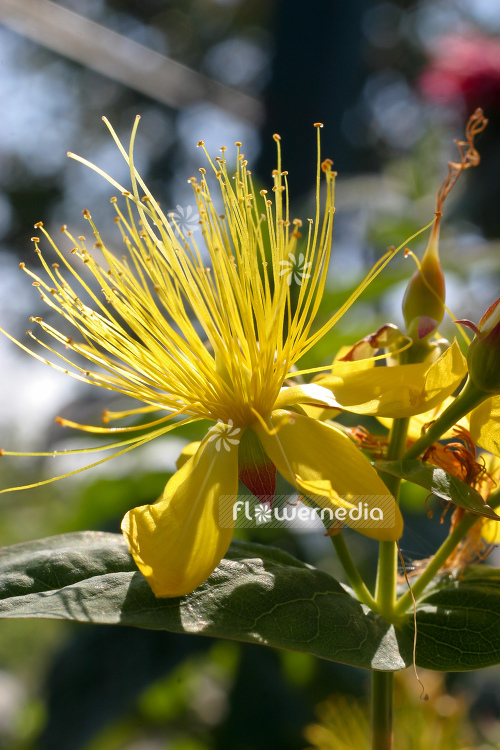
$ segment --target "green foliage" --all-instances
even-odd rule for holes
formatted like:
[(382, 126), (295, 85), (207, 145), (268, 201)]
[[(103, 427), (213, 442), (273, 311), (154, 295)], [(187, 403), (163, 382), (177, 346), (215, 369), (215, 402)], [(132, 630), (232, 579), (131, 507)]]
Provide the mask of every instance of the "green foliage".
[[(0, 551), (0, 618), (41, 618), (71, 620), (85, 623), (133, 625), (137, 627), (217, 637), (274, 646), (356, 666), (381, 670), (401, 670), (412, 663), (413, 613), (409, 612), (396, 628), (353, 598), (349, 591), (329, 575), (297, 560), (279, 549), (235, 540), (226, 557), (208, 581), (191, 594), (177, 599), (156, 599), (142, 575), (138, 572), (121, 536), (98, 532), (79, 532), (17, 545)], [(417, 605), (417, 665), (437, 670), (466, 671), (500, 663), (500, 571), (482, 566), (468, 570), (463, 579), (432, 584)]]
[(393, 627), (358, 602), (331, 576), (302, 563), (280, 550), (271, 547), (234, 541), (227, 556), (208, 580), (193, 593), (179, 599), (156, 599), (143, 576), (137, 570), (120, 535), (91, 532), (80, 532), (17, 545), (0, 551), (0, 618), (42, 617), (100, 624), (117, 624), (226, 638), (285, 648), (352, 665), (383, 670), (400, 670), (411, 664), (411, 641), (403, 634), (397, 635)]
[(114, 518), (120, 518), (131, 507), (156, 501), (160, 496), (171, 474), (159, 473), (148, 473), (110, 479), (100, 479), (84, 487), (80, 493), (74, 498), (71, 518), (66, 521), (58, 531), (75, 531), (84, 528), (91, 530), (101, 528), (103, 524)]
[[(462, 578), (431, 586), (417, 604), (417, 665), (438, 671), (464, 671), (483, 668), (500, 663), (500, 570), (484, 566), (467, 569)], [(410, 614), (402, 628), (408, 637), (413, 637), (413, 614)]]
[(396, 461), (376, 461), (377, 469), (401, 478), (418, 485), (440, 498), (452, 502), (456, 505), (474, 513), (496, 520), (500, 520), (499, 516), (486, 504), (480, 494), (459, 479), (440, 468), (416, 459), (412, 459)]

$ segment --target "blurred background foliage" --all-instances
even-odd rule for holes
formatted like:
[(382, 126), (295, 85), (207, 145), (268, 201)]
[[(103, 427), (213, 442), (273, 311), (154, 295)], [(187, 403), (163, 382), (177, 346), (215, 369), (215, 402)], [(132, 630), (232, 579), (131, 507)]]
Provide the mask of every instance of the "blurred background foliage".
[[(314, 121), (323, 121), (323, 155), (333, 158), (339, 172), (334, 257), (321, 315), (336, 309), (367, 268), (391, 245), (397, 245), (432, 218), (436, 193), (468, 115), (480, 105), (491, 122), (479, 143), (482, 164), (463, 179), (447, 204), (441, 242), (450, 306), (456, 315), (476, 320), (498, 295), (500, 267), (500, 6), (496, 0), (334, 1), (271, 0), (0, 0), (0, 325), (23, 340), (29, 316), (46, 313), (17, 264), (22, 260), (33, 266), (31, 226), (40, 219), (54, 232), (65, 222), (78, 236), (85, 229), (80, 210), (89, 208), (109, 246), (117, 246), (109, 200), (113, 192), (100, 177), (65, 158), (70, 149), (99, 164), (119, 180), (126, 181), (126, 168), (99, 117), (105, 114), (126, 140), (137, 112), (142, 115), (136, 152), (138, 168), (166, 208), (187, 211), (192, 200), (186, 180), (203, 163), (195, 144), (202, 138), (212, 153), (241, 139), (257, 180), (267, 187), (275, 164), (273, 133), (280, 132), (295, 214), (305, 219), (313, 206), (315, 173)], [(362, 748), (364, 727), (359, 717), (367, 687), (366, 673), (299, 654), (195, 637), (122, 628), (91, 628), (46, 621), (1, 621), (0, 626), (0, 750), (295, 750), (309, 746), (322, 750), (354, 746), (354, 725)], [(130, 507), (157, 499), (183, 446), (203, 433), (203, 427), (194, 426), (72, 480), (1, 497), (0, 543), (7, 544), (76, 529), (118, 530), (121, 517)], [(97, 423), (104, 408), (121, 409), (122, 401), (75, 384), (29, 358), (5, 339), (0, 339), (0, 444), (15, 450), (47, 450), (86, 446), (89, 439), (66, 434), (52, 419), (57, 413), (80, 422)], [(403, 747), (420, 748), (417, 714), (443, 739), (441, 747), (484, 748), (500, 746), (499, 669), (478, 673), (422, 676), (432, 701), (421, 704), (419, 686), (410, 671), (400, 679), (399, 720), (416, 731)], [(401, 297), (412, 267), (402, 256), (397, 257), (340, 324), (304, 361), (304, 367), (328, 363), (342, 343), (352, 343), (387, 322), (402, 324)], [(402, 546), (410, 569), (432, 552), (447, 531), (438, 511), (429, 521), (418, 488), (407, 489), (402, 499), (409, 518)], [(274, 544), (343, 578), (322, 534), (281, 530), (245, 531), (249, 538)], [(22, 484), (76, 468), (74, 459), (4, 459), (1, 464), (1, 486)], [(373, 575), (375, 544), (351, 533), (347, 539), (366, 576)], [(456, 332), (447, 322), (441, 332), (450, 339)], [(425, 238), (411, 244), (418, 254)]]

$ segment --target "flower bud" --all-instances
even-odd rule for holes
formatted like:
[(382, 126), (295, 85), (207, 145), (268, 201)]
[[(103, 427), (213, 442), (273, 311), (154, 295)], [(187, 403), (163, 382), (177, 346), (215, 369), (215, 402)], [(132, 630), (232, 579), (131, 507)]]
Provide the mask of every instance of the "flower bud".
[(412, 277), (407, 287), (403, 301), (403, 311), (408, 335), (416, 342), (425, 339), (438, 327), (444, 317), (445, 287), (444, 277), (439, 262), (439, 232), (444, 202), (463, 171), (479, 164), (480, 158), (474, 143), (475, 137), (486, 127), (487, 122), (481, 109), (477, 109), (469, 119), (466, 128), (466, 141), (454, 141), (459, 149), (460, 161), (449, 161), (448, 174), (438, 190), (436, 202), (435, 220), (427, 247), (418, 270)]
[(476, 388), (486, 393), (495, 394), (500, 393), (500, 299), (497, 299), (482, 317), (477, 327), (468, 323), (475, 330), (476, 335), (469, 347), (467, 354), (467, 360), (470, 378)]
[(440, 215), (434, 224), (430, 238), (419, 268), (413, 275), (409, 282), (405, 292), (402, 305), (407, 333), (414, 340), (421, 340), (436, 330), (444, 315), (445, 287), (444, 277), (439, 260), (439, 233)]

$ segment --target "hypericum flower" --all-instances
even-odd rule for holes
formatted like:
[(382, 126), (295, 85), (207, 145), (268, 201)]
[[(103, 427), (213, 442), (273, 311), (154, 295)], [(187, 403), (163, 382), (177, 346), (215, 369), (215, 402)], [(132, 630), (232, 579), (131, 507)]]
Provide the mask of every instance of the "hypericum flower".
[[(500, 464), (498, 457), (484, 453), (476, 455), (477, 451), (469, 432), (462, 427), (454, 428), (454, 440), (444, 445), (437, 443), (430, 447), (425, 455), (425, 460), (443, 469), (480, 493), (487, 506), (492, 491), (497, 489)], [(455, 571), (484, 560), (491, 551), (491, 545), (497, 543), (500, 538), (500, 526), (499, 521), (476, 515), (477, 521), (469, 530), (460, 544), (452, 553), (444, 565), (444, 570)], [(450, 535), (466, 514), (464, 507), (456, 506), (453, 511), (450, 527)], [(449, 509), (445, 506), (444, 514)]]
[[(65, 228), (79, 272), (39, 223), (61, 262), (50, 265), (40, 251), (38, 237), (33, 242), (46, 273), (45, 279), (27, 270), (44, 301), (73, 327), (75, 336), (68, 336), (40, 318), (35, 321), (56, 341), (61, 351), (39, 342), (65, 363), (54, 366), (87, 383), (128, 395), (142, 403), (137, 409), (106, 414), (106, 421), (157, 412), (161, 415), (147, 425), (116, 428), (83, 426), (61, 419), (61, 424), (98, 433), (142, 431), (141, 435), (119, 443), (118, 456), (187, 422), (208, 419), (216, 423), (200, 443), (184, 453), (182, 466), (169, 481), (158, 503), (133, 509), (124, 517), (122, 529), (135, 561), (158, 597), (178, 596), (193, 590), (209, 576), (228, 549), (234, 524), (232, 507), (237, 495), (239, 474), (256, 496), (272, 496), (275, 468), (301, 492), (325, 507), (357, 507), (360, 495), (367, 509), (383, 507), (390, 522), (369, 524), (346, 517), (346, 522), (368, 536), (384, 540), (398, 539), (402, 532), (402, 517), (391, 495), (371, 465), (342, 431), (301, 414), (301, 402), (332, 406), (331, 393), (317, 385), (282, 387), (294, 363), (330, 329), (392, 255), (379, 262), (352, 296), (332, 318), (312, 332), (324, 288), (330, 252), (334, 206), (334, 174), (329, 160), (318, 164), (316, 217), (309, 220), (304, 247), (304, 266), (310, 263), (310, 277), (304, 276), (294, 302), (280, 263), (297, 252), (301, 221), (289, 218), (286, 173), (282, 169), (277, 135), (278, 167), (273, 173), (273, 202), (262, 189), (258, 198), (239, 142), (235, 175), (228, 173), (224, 149), (214, 162), (206, 154), (220, 191), (224, 215), (212, 200), (204, 167), (199, 181), (191, 177), (204, 246), (169, 221), (135, 169), (132, 156), (137, 120), (128, 152), (107, 124), (131, 171), (131, 193), (86, 160), (74, 156), (104, 176), (126, 197), (127, 211), (123, 213), (112, 198), (128, 256), (116, 256), (104, 245), (88, 211), (83, 211), (97, 240), (91, 253), (82, 236), (75, 240)], [(326, 182), (325, 214), (320, 221), (320, 185), (322, 172)], [(68, 350), (91, 364), (70, 362)]]
[(467, 413), (470, 424), (470, 432), (475, 443), (481, 447), (500, 457), (500, 298), (488, 308), (478, 325), (468, 320), (457, 321), (473, 330), (476, 334), (468, 349), (467, 360), (469, 378), (459, 398), (464, 402), (463, 413)]
[(331, 374), (317, 378), (318, 384), (331, 390), (337, 404), (347, 411), (362, 414), (393, 418), (408, 417), (427, 412), (440, 404), (456, 390), (467, 373), (466, 361), (456, 341), (435, 361), (376, 368), (374, 358), (345, 362), (338, 361), (332, 366)]

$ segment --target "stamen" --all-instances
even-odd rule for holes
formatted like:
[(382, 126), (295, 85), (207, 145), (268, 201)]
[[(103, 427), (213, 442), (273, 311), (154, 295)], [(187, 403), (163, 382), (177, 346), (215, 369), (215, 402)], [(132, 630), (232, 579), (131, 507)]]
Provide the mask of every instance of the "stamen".
[[(1, 489), (0, 494), (33, 488), (51, 483), (78, 474), (102, 464), (114, 458), (124, 454), (137, 447), (141, 446), (172, 429), (177, 425), (170, 425), (169, 427), (158, 430), (148, 435), (133, 439), (133, 440), (133, 444), (105, 458), (81, 468), (62, 475), (23, 486)], [(4, 455), (60, 455), (64, 452), (57, 453), (37, 454), (10, 454), (4, 451)], [(93, 452), (100, 449), (91, 449), (79, 452)], [(132, 441), (123, 441), (127, 443)]]

